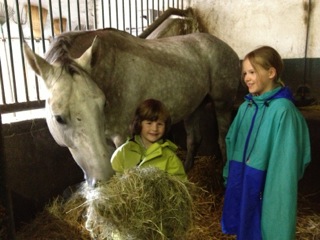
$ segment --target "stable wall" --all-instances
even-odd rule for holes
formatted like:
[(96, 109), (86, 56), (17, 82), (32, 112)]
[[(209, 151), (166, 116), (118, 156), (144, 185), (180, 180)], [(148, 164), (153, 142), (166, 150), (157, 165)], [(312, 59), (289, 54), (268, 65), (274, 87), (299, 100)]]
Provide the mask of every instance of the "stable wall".
[[(306, 84), (312, 92), (306, 97), (313, 97), (319, 100), (320, 92), (320, 50), (320, 43), (319, 39), (320, 25), (320, 2), (317, 0), (285, 0), (281, 1), (275, 0), (248, 0), (244, 1), (232, 0), (191, 0), (191, 5), (199, 21), (201, 30), (217, 36), (229, 44), (238, 54), (241, 59), (250, 51), (262, 45), (269, 45), (277, 49), (280, 54), (283, 58), (285, 63), (285, 70), (282, 77), (288, 86), (296, 93), (300, 85)], [(306, 33), (309, 25), (308, 39)], [(310, 5), (310, 15), (308, 7)], [(305, 62), (305, 55), (307, 58)]]
[(0, 165), (4, 168), (7, 189), (13, 212), (13, 216), (16, 228), (20, 227), (21, 223), (26, 222), (40, 210), (43, 208), (46, 203), (58, 195), (63, 193), (67, 187), (83, 181), (83, 173), (73, 159), (68, 149), (57, 144), (52, 137), (48, 129), (45, 119), (34, 120), (2, 125), (4, 155), (5, 159), (1, 159)]
[[(192, 7), (197, 14), (203, 29), (219, 37), (230, 44), (235, 50), (241, 58), (249, 51), (258, 46), (266, 44), (270, 45), (278, 49), (283, 58), (304, 58), (305, 54), (308, 8), (308, 1), (304, 0), (285, 0), (281, 1), (275, 0), (248, 0), (244, 1), (232, 0), (192, 0)], [(317, 0), (311, 0), (310, 22), (309, 29), (308, 51), (307, 58), (320, 58), (320, 44), (319, 40), (320, 22), (320, 2)]]

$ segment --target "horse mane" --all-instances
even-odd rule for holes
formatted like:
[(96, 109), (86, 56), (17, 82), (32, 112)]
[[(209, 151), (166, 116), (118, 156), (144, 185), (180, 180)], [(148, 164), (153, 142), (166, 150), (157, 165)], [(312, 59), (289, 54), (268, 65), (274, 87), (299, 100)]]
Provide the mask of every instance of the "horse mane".
[(89, 41), (90, 37), (87, 36), (92, 36), (92, 38), (97, 35), (103, 35), (106, 33), (111, 33), (111, 32), (120, 36), (125, 37), (131, 36), (129, 33), (112, 28), (104, 28), (104, 29), (85, 31), (76, 31), (66, 32), (61, 34), (52, 40), (49, 51), (46, 54), (45, 58), (48, 62), (53, 63), (55, 62), (60, 64), (66, 71), (72, 75), (75, 73), (79, 73), (83, 71), (83, 70), (73, 59), (70, 55), (71, 48), (75, 48), (74, 43), (77, 39), (82, 39), (82, 41)]
[(80, 35), (86, 34), (88, 32), (84, 31), (78, 32), (70, 32), (59, 35), (58, 37), (54, 39), (50, 46), (49, 50), (46, 54), (45, 58), (48, 62), (53, 63), (55, 62), (60, 64), (66, 71), (72, 75), (75, 73), (79, 73), (84, 71), (70, 56), (69, 52), (73, 42)]

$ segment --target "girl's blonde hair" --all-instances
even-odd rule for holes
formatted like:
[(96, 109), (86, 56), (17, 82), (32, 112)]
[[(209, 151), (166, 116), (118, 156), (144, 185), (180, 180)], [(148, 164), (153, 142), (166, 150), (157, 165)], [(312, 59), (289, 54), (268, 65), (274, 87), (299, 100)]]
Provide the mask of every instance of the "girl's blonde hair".
[[(262, 46), (248, 53), (244, 58), (244, 60), (247, 59), (249, 60), (255, 70), (257, 70), (258, 65), (259, 66), (266, 70), (268, 70), (273, 67), (276, 71), (275, 81), (283, 86), (284, 86), (284, 84), (280, 77), (282, 73), (284, 66), (283, 61), (281, 57), (277, 51), (273, 48), (269, 46)], [(242, 75), (242, 79), (243, 81), (243, 77)]]

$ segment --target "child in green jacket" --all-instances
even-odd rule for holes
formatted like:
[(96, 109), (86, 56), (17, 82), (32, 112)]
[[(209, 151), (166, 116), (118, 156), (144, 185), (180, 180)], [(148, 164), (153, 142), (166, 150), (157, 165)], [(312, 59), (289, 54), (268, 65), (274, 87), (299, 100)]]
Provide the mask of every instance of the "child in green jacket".
[(111, 161), (112, 167), (116, 173), (123, 173), (124, 170), (137, 166), (142, 167), (146, 167), (151, 166), (156, 167), (166, 172), (171, 175), (177, 176), (186, 181), (187, 176), (184, 170), (183, 164), (176, 154), (177, 146), (169, 140), (165, 138), (169, 130), (171, 123), (171, 118), (168, 111), (162, 102), (154, 99), (147, 99), (139, 105), (136, 110), (134, 120), (131, 129), (132, 137), (115, 151), (112, 156)]

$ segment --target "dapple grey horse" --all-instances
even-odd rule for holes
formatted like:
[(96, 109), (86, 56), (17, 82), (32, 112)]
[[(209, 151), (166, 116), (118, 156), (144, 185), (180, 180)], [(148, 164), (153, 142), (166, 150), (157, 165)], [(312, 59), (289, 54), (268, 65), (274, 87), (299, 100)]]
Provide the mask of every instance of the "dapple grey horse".
[(163, 102), (169, 110), (174, 124), (184, 120), (187, 136), (187, 158), (184, 162), (187, 171), (192, 167), (197, 144), (200, 139), (196, 113), (203, 100), (209, 96), (213, 103), (219, 131), (219, 142), (222, 152), (225, 152), (225, 136), (230, 123), (232, 105), (239, 85), (240, 71), (239, 58), (230, 46), (212, 35), (204, 33), (196, 33), (180, 36), (148, 40), (137, 38), (125, 32), (113, 29), (104, 29), (91, 31), (68, 32), (58, 36), (52, 43), (44, 59), (33, 52), (25, 42), (24, 49), (25, 55), (29, 64), (36, 74), (43, 79), (48, 90), (48, 95), (46, 101), (46, 119), (50, 132), (58, 144), (68, 147), (76, 162), (82, 169), (88, 183), (94, 185), (96, 181), (109, 179), (113, 174), (110, 162), (110, 158), (116, 147), (124, 143), (128, 136), (128, 127), (133, 117), (135, 110), (139, 103), (148, 98), (154, 98)]

